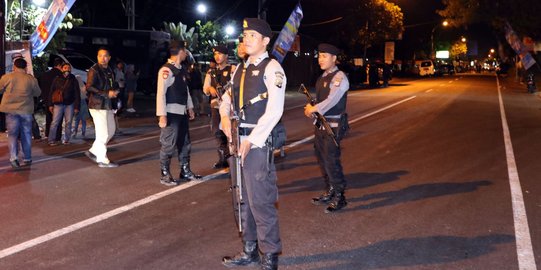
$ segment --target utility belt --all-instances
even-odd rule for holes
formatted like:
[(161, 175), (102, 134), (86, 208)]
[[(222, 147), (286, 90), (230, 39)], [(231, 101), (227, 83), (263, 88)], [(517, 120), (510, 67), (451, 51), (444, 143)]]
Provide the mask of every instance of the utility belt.
[[(337, 140), (339, 140), (345, 137), (350, 128), (348, 120), (348, 113), (344, 113), (339, 115), (324, 116), (327, 122), (332, 129), (335, 130), (335, 135)], [(324, 128), (322, 124), (317, 121), (316, 120), (315, 126), (320, 130), (324, 130)]]
[[(273, 149), (278, 149), (285, 145), (286, 141), (286, 136), (287, 138), (285, 127), (281, 121), (279, 121), (275, 126), (268, 137), (266, 142), (267, 143), (265, 144)], [(250, 135), (254, 128), (252, 127), (240, 127), (239, 126), (238, 131), (239, 136), (248, 136)]]

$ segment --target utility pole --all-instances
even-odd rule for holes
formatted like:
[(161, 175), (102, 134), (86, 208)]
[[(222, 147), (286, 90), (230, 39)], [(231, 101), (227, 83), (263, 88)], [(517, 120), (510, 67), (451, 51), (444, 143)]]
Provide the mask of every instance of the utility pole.
[(5, 0), (0, 0), (0, 76), (4, 75), (5, 73), (5, 30), (6, 20), (5, 18), (7, 6)]
[(135, 30), (135, 0), (127, 0), (126, 3), (125, 12), (126, 10), (126, 15), (128, 18), (128, 30)]

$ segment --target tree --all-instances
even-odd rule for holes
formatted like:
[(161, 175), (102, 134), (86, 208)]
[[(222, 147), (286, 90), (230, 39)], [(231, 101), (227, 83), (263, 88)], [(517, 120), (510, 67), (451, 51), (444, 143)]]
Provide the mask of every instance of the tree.
[(460, 56), (462, 56), (466, 55), (467, 51), (467, 45), (466, 43), (461, 41), (456, 41), (458, 42), (453, 43), (451, 47), (450, 54), (451, 58), (458, 59), (456, 58), (460, 58)]
[(450, 23), (455, 26), (465, 26), (475, 23), (486, 23), (491, 25), (498, 31), (503, 32), (505, 23), (508, 22), (519, 35), (526, 35), (535, 38), (541, 38), (541, 32), (538, 31), (541, 29), (541, 1), (537, 0), (522, 0), (518, 1), (498, 0), (444, 0), (445, 9), (439, 10), (438, 14), (445, 18), (450, 19)]
[(195, 28), (193, 27), (188, 30), (186, 25), (185, 25), (180, 22), (179, 21), (177, 25), (171, 22), (163, 22), (164, 29), (162, 31), (169, 33), (172, 40), (181, 40), (186, 42), (187, 48), (192, 52), (198, 44), (199, 36), (195, 31)]
[(346, 17), (340, 34), (341, 38), (351, 48), (361, 44), (365, 49), (373, 45), (381, 44), (387, 40), (396, 39), (404, 31), (403, 20), (403, 14), (399, 6), (384, 0), (364, 0), (355, 2), (352, 14)]

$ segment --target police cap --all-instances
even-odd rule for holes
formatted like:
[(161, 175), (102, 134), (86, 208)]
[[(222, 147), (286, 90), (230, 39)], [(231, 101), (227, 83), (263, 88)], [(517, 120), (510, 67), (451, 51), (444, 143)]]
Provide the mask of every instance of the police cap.
[(245, 18), (243, 22), (243, 30), (252, 30), (257, 32), (266, 37), (272, 37), (272, 30), (270, 26), (266, 21), (256, 18)]
[(338, 48), (333, 45), (325, 43), (320, 43), (318, 47), (318, 51), (321, 52), (328, 53), (334, 55), (338, 55), (340, 51)]
[(213, 52), (218, 52), (224, 54), (228, 54), (228, 50), (226, 46), (222, 45), (218, 45), (213, 48)]

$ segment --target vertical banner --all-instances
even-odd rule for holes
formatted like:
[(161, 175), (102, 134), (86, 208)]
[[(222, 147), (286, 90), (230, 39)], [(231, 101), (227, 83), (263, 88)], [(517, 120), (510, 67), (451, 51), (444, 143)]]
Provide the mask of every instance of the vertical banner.
[(285, 57), (295, 39), (301, 21), (303, 17), (303, 12), (299, 2), (294, 9), (283, 28), (274, 44), (272, 53), (277, 59), (281, 63)]
[(536, 63), (534, 59), (528, 51), (527, 47), (524, 45), (518, 36), (514, 31), (508, 22), (507, 24), (506, 22), (505, 31), (505, 35), (506, 39), (515, 52), (520, 56), (524, 69), (527, 70)]
[(32, 56), (35, 56), (44, 50), (47, 45), (56, 32), (61, 23), (71, 7), (76, 0), (53, 0), (48, 10), (44, 15), (42, 19), (38, 25), (34, 33), (30, 36), (30, 41), (32, 44)]

